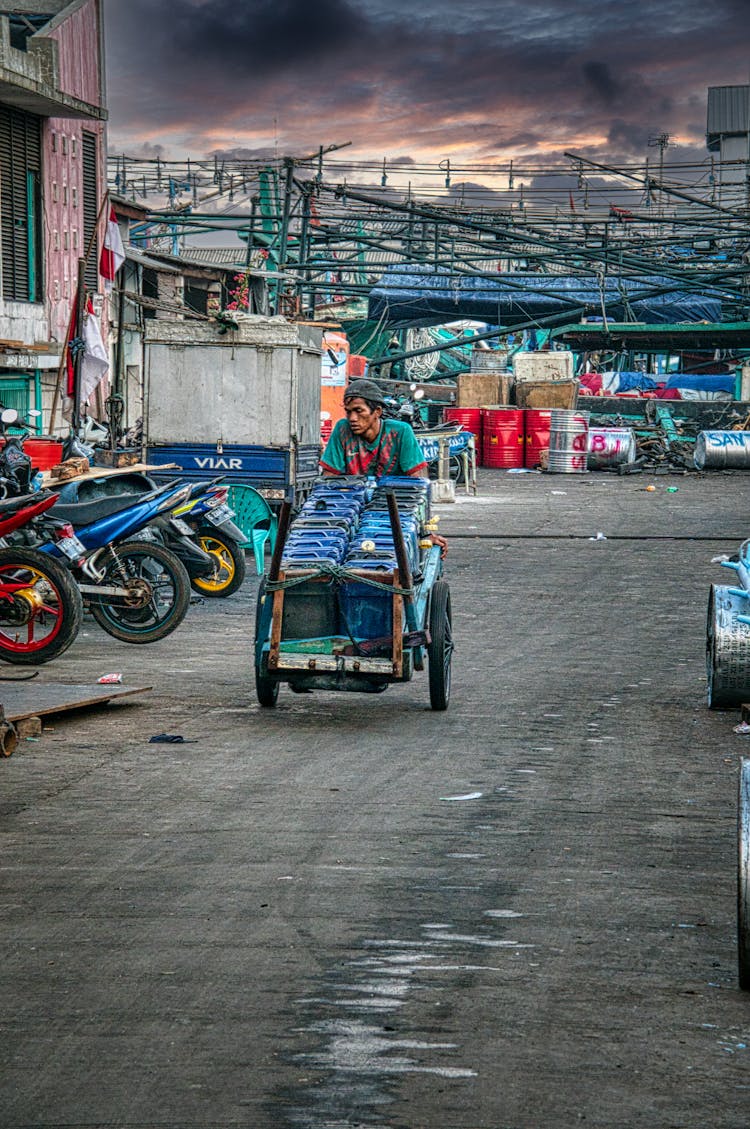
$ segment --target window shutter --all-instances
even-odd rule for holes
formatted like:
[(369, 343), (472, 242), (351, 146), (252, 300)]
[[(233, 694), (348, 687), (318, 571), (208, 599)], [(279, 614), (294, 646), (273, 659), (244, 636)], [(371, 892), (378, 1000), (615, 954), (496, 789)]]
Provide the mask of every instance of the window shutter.
[(86, 266), (85, 281), (87, 289), (92, 292), (97, 291), (99, 282), (98, 271), (99, 250), (95, 241), (91, 242), (95, 231), (98, 214), (97, 173), (97, 136), (91, 132), (82, 131), (82, 192), (83, 214), (83, 255), (91, 247)]
[(41, 258), (38, 217), (41, 165), (41, 131), (39, 118), (7, 106), (0, 106), (0, 241), (2, 245), (2, 294), (5, 299), (23, 301), (38, 301), (40, 296)]

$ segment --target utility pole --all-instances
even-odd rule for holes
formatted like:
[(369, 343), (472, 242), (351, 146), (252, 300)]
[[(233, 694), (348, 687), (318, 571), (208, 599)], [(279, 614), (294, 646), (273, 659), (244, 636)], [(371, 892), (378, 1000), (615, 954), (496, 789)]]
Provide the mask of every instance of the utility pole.
[[(78, 436), (81, 420), (81, 374), (84, 348), (79, 347), (74, 357), (74, 371), (72, 417), (71, 418), (73, 433)], [(77, 283), (75, 336), (80, 339), (83, 335), (84, 314), (86, 307), (86, 284), (85, 280), (86, 266), (86, 260), (83, 256), (78, 261)]]
[[(292, 193), (294, 176), (294, 159), (285, 157), (284, 162), (286, 173), (279, 250), (279, 270), (280, 276), (285, 271), (287, 255)], [(275, 292), (274, 313), (279, 313), (281, 291), (283, 284), (283, 278), (279, 277)]]
[[(668, 133), (662, 133), (657, 136), (648, 138), (648, 147), (659, 147), (659, 199), (658, 214), (660, 221), (664, 218), (664, 196), (663, 181), (664, 151), (669, 146), (670, 136)], [(660, 227), (659, 232), (662, 232)]]

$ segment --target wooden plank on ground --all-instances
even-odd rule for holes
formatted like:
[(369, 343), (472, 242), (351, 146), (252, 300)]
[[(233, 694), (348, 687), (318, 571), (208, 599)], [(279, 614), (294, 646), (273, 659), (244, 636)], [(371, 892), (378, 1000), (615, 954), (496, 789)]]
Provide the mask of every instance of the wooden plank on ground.
[(92, 684), (69, 684), (31, 680), (14, 685), (10, 682), (0, 683), (0, 700), (7, 720), (14, 722), (32, 716), (42, 716), (107, 703), (112, 699), (130, 696), (152, 690), (151, 686), (132, 687), (115, 684), (106, 685)]

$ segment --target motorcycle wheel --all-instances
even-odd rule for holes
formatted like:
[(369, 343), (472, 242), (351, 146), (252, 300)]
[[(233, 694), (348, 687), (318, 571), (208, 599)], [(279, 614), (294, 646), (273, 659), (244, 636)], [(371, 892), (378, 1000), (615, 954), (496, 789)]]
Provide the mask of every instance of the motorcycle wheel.
[(229, 596), (239, 589), (245, 579), (246, 565), (244, 550), (231, 538), (225, 538), (217, 531), (209, 527), (203, 526), (198, 530), (197, 541), (200, 547), (215, 559), (217, 570), (213, 578), (193, 578), (190, 582), (193, 589), (203, 595), (212, 598)]
[(20, 547), (0, 550), (0, 659), (13, 664), (42, 664), (59, 656), (70, 646), (76, 637), (82, 622), (82, 602), (80, 593), (67, 568), (46, 554)]
[(108, 563), (102, 585), (132, 588), (135, 602), (131, 605), (105, 603), (106, 596), (99, 602), (94, 595), (88, 596), (89, 608), (94, 619), (111, 636), (125, 642), (136, 644), (150, 643), (166, 636), (176, 629), (185, 617), (190, 601), (190, 581), (185, 567), (170, 551), (156, 543), (129, 541), (123, 543), (116, 548), (117, 559)]

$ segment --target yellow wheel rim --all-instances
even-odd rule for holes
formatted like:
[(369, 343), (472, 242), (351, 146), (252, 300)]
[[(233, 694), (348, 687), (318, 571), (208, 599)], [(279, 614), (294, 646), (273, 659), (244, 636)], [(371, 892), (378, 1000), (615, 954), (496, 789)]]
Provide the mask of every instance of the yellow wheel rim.
[(235, 567), (232, 557), (223, 542), (208, 536), (199, 536), (198, 541), (200, 547), (214, 558), (217, 566), (217, 572), (214, 578), (196, 578), (194, 582), (195, 586), (204, 591), (216, 593), (222, 591), (232, 583), (235, 575)]

